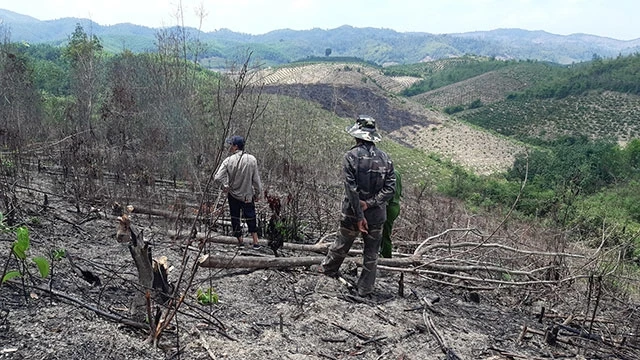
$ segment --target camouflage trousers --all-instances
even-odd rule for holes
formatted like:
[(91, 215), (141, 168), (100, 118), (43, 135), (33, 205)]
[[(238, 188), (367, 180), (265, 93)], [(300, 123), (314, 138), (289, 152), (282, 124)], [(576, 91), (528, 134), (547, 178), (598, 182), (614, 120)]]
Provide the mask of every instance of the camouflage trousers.
[[(363, 267), (357, 284), (358, 294), (362, 296), (367, 295), (373, 292), (376, 278), (377, 261), (382, 235), (382, 224), (373, 225), (369, 224), (368, 234), (362, 234), (364, 243), (363, 260)], [(336, 276), (355, 239), (361, 234), (358, 230), (356, 223), (345, 222), (341, 222), (338, 237), (330, 247), (327, 255), (322, 263), (322, 271), (329, 276)]]

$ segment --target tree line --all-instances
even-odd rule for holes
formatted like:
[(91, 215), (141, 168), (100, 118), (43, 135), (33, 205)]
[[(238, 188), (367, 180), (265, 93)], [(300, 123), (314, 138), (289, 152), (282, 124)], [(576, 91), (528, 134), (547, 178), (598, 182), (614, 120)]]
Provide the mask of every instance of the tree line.
[(626, 56), (619, 56), (613, 59), (604, 59), (596, 55), (591, 62), (571, 65), (557, 72), (546, 82), (537, 84), (521, 93), (511, 95), (511, 98), (523, 97), (548, 98), (560, 99), (572, 95), (580, 95), (590, 91), (612, 91), (631, 94), (640, 95), (640, 72), (636, 69), (640, 68), (640, 52)]
[[(539, 142), (536, 149), (518, 155), (512, 167), (504, 174), (488, 176), (478, 176), (459, 168), (454, 169), (449, 181), (439, 187), (446, 194), (464, 199), (473, 207), (510, 209), (511, 205), (519, 216), (538, 220), (555, 227), (573, 229), (573, 235), (576, 239), (603, 236), (603, 226), (610, 228), (609, 241), (615, 242), (640, 230), (640, 150), (640, 139), (634, 139), (623, 147), (615, 141), (606, 139), (592, 140), (585, 136), (565, 136), (557, 139)], [(630, 255), (639, 255), (640, 246), (629, 250)]]

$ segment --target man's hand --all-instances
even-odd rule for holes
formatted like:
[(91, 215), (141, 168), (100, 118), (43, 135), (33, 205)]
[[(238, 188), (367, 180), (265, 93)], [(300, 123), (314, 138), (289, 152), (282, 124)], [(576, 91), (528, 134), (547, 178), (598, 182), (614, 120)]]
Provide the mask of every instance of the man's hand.
[(359, 220), (357, 224), (358, 228), (359, 231), (364, 234), (368, 234), (368, 224), (366, 219), (364, 218), (360, 220)]
[(361, 200), (360, 201), (360, 205), (363, 211), (366, 211), (368, 209), (368, 205), (365, 201)]

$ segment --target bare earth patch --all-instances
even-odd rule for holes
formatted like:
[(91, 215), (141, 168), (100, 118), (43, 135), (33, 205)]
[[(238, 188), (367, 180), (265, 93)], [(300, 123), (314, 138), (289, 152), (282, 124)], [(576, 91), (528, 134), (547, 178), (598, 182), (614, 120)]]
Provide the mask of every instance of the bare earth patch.
[(404, 127), (390, 133), (391, 137), (403, 139), (408, 143), (427, 152), (434, 152), (440, 154), (456, 163), (479, 174), (488, 174), (505, 171), (512, 166), (516, 155), (524, 151), (525, 147), (514, 142), (474, 128), (453, 119), (449, 119), (442, 123), (428, 126), (415, 125)]

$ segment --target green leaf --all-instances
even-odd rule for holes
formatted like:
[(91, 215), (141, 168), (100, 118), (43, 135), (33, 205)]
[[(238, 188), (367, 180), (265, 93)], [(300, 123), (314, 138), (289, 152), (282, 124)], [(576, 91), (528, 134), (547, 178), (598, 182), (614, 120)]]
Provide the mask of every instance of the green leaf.
[(65, 257), (66, 257), (66, 250), (64, 249), (57, 249), (52, 251), (52, 256), (54, 260), (58, 261)]
[(16, 256), (21, 260), (25, 260), (26, 259), (26, 255), (25, 250), (21, 248), (17, 242), (16, 241), (13, 245), (13, 251)]
[(15, 270), (13, 270), (6, 273), (2, 280), (2, 284), (3, 283), (14, 278), (20, 277), (22, 275), (19, 271)]
[(32, 260), (35, 262), (42, 278), (46, 278), (49, 274), (50, 270), (50, 266), (49, 262), (46, 258), (42, 257), (34, 257)]
[(204, 292), (200, 289), (197, 290), (197, 299), (201, 304), (206, 305), (219, 303), (218, 302), (219, 299), (217, 293), (214, 292), (212, 288), (208, 288), (206, 292)]
[(30, 241), (29, 240), (29, 235), (27, 227), (19, 227), (16, 232), (17, 234), (17, 240), (13, 246), (13, 250), (17, 257), (22, 260), (26, 260), (26, 251), (28, 250)]

